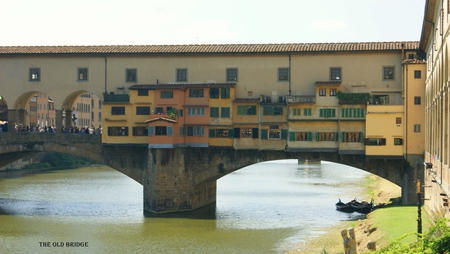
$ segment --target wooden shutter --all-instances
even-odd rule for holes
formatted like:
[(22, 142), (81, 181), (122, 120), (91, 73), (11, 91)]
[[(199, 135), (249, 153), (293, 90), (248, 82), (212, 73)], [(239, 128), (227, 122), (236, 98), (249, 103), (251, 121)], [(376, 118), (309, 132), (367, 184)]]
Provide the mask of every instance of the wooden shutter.
[(264, 140), (268, 139), (268, 130), (266, 129), (261, 129), (261, 139), (265, 139)]
[(311, 133), (313, 132), (307, 132), (307, 139), (308, 141), (312, 141), (313, 134)]
[(234, 138), (240, 138), (240, 128), (234, 128)]
[(289, 132), (289, 141), (295, 141), (295, 132)]
[(281, 129), (281, 139), (286, 140), (287, 139), (287, 135), (288, 133), (287, 129)]
[(155, 134), (155, 127), (153, 126), (149, 126), (148, 129), (148, 135), (150, 136), (154, 136)]
[(209, 137), (212, 138), (216, 137), (216, 130), (214, 129), (209, 129)]
[(234, 129), (229, 129), (228, 132), (228, 137), (230, 138), (234, 138)]
[(257, 128), (253, 128), (252, 131), (252, 138), (258, 138), (259, 129)]
[(173, 134), (173, 127), (171, 126), (167, 126), (167, 136), (172, 136)]

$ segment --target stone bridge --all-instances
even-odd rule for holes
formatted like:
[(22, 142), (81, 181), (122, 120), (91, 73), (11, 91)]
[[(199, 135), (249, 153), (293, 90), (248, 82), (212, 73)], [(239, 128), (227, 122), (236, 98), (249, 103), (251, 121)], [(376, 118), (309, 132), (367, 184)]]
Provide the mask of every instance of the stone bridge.
[(42, 152), (59, 152), (87, 158), (115, 169), (142, 184), (144, 188), (144, 211), (156, 214), (191, 211), (216, 203), (216, 180), (234, 171), (259, 162), (283, 159), (293, 159), (318, 161), (323, 160), (348, 165), (382, 177), (401, 187), (403, 204), (416, 204), (417, 200), (416, 189), (416, 180), (420, 179), (423, 183), (423, 158), (385, 157), (379, 158), (353, 154), (340, 154), (336, 152), (293, 152), (266, 150), (236, 150), (232, 148), (187, 148), (165, 149), (150, 149), (145, 145), (119, 145), (101, 144), (101, 135), (38, 133), (0, 133), (0, 167), (31, 154)]

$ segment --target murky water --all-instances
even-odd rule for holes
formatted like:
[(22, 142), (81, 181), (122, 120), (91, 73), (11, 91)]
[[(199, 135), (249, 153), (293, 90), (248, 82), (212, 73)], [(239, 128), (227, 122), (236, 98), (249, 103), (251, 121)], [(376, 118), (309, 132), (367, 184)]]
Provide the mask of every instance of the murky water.
[(323, 229), (342, 220), (355, 219), (359, 214), (348, 215), (334, 210), (334, 203), (340, 198), (348, 200), (361, 195), (362, 189), (358, 185), (367, 174), (362, 171), (346, 166), (324, 162), (320, 165), (314, 166), (297, 165), (296, 159), (256, 164), (228, 175), (218, 181), (216, 213), (206, 219), (172, 218), (151, 218), (143, 216), (142, 207), (142, 186), (119, 172), (105, 166), (97, 166), (68, 170), (51, 171), (0, 179), (0, 253), (282, 253), (287, 250), (296, 249), (297, 244), (305, 244), (306, 237), (320, 234)]

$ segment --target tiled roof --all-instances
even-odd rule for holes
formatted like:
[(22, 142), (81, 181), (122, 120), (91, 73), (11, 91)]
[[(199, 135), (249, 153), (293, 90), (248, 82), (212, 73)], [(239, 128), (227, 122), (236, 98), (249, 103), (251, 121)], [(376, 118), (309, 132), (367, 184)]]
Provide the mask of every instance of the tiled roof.
[(419, 41), (407, 41), (403, 42), (358, 42), (336, 43), (296, 43), (274, 44), (209, 44), (187, 45), (116, 45), (94, 46), (0, 46), (0, 55), (5, 54), (207, 54), (236, 53), (285, 53), (308, 52), (331, 52), (354, 51), (397, 51), (401, 50), (403, 45), (405, 50), (416, 50), (419, 45)]
[(316, 80), (315, 85), (323, 85), (336, 86), (340, 86), (342, 82), (343, 81), (317, 81)]
[(166, 89), (170, 89), (191, 88), (200, 88), (221, 87), (232, 87), (236, 86), (236, 83), (171, 83), (167, 84), (139, 84), (133, 85), (128, 88), (131, 90), (151, 90)]
[(236, 98), (235, 97), (234, 102), (260, 102), (260, 98)]
[(157, 121), (165, 121), (173, 123), (177, 123), (177, 121), (169, 118), (163, 117), (159, 117), (151, 119), (145, 121), (145, 123), (149, 123)]

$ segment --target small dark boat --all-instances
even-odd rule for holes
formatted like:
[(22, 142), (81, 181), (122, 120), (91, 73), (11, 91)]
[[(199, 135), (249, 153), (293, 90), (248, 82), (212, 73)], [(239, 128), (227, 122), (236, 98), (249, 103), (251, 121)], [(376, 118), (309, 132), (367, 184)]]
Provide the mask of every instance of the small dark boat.
[(354, 211), (364, 214), (367, 214), (371, 212), (374, 206), (373, 203), (373, 199), (370, 203), (366, 201), (359, 202), (354, 199), (350, 203), (351, 207), (355, 210)]
[(354, 212), (355, 210), (352, 205), (352, 201), (351, 201), (347, 203), (343, 203), (339, 198), (339, 202), (335, 204), (336, 206), (336, 210), (343, 212), (350, 213)]

